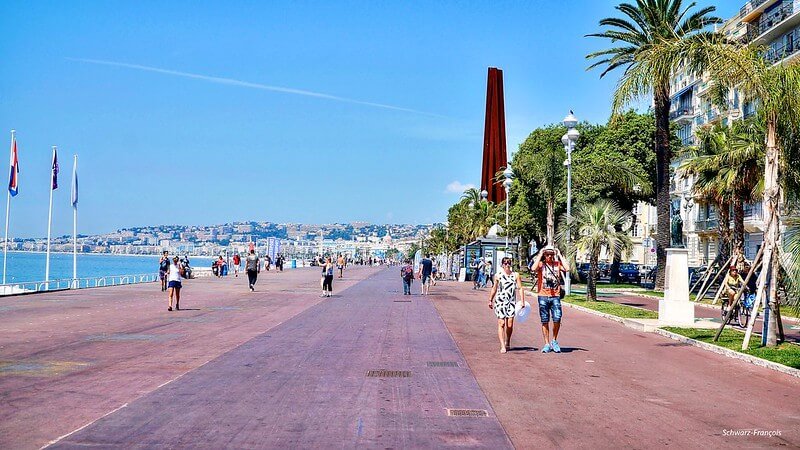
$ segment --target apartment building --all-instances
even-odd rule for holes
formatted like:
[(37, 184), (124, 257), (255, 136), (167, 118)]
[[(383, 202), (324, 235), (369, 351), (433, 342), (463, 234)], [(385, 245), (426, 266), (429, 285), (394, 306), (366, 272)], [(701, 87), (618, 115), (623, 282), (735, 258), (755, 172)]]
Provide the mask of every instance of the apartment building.
[[(800, 48), (800, 0), (753, 0), (744, 4), (737, 15), (727, 21), (719, 31), (732, 40), (766, 47), (765, 58), (774, 64), (798, 57)], [(699, 128), (719, 123), (725, 124), (754, 115), (758, 106), (752, 102), (746, 102), (736, 88), (729, 91), (727, 97), (727, 104), (720, 108), (712, 103), (713, 82), (707, 75), (697, 76), (680, 69), (672, 79), (670, 120), (678, 126), (678, 136), (684, 146), (694, 145), (696, 141), (696, 132)], [(713, 206), (695, 201), (691, 193), (693, 180), (675, 176), (672, 181), (671, 194), (674, 209), (679, 210), (684, 224), (684, 240), (689, 253), (690, 265), (702, 265), (716, 257), (718, 234), (718, 214)], [(761, 202), (745, 206), (745, 256), (749, 259), (754, 258), (763, 241), (764, 222)], [(682, 161), (678, 157), (673, 161), (672, 168), (677, 168)]]

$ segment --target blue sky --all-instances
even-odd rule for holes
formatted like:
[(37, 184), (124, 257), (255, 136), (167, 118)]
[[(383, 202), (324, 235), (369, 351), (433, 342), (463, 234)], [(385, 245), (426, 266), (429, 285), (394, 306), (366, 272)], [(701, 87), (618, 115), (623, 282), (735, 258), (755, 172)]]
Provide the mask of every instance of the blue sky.
[[(80, 183), (79, 233), (94, 234), (129, 226), (163, 224), (209, 224), (243, 220), (310, 223), (364, 221), (379, 223), (427, 223), (445, 220), (447, 208), (459, 199), (458, 187), (479, 183), (487, 67), (494, 66), (504, 69), (508, 147), (512, 152), (535, 127), (560, 120), (571, 108), (582, 121), (605, 122), (616, 74), (600, 80), (598, 71), (587, 72), (584, 55), (607, 44), (583, 35), (599, 30), (598, 19), (616, 14), (611, 0), (566, 1), (352, 2), (110, 2), (1, 2), (0, 7), (0, 61), (0, 138), (7, 152), (11, 128), (16, 129), (20, 158), (20, 194), (12, 200), (11, 235), (21, 237), (46, 235), (51, 145), (58, 145), (61, 164), (60, 188), (55, 192), (53, 235), (71, 234), (69, 186), (73, 154), (78, 154)], [(731, 17), (744, 2), (717, 2), (719, 16)]]

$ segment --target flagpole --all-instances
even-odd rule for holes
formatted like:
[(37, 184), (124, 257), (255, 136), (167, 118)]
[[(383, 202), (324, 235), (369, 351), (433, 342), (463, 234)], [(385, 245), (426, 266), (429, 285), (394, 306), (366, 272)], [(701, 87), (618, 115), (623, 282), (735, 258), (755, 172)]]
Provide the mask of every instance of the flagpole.
[[(6, 283), (7, 251), (8, 235), (9, 222), (10, 204), (11, 194), (9, 189), (7, 192), (7, 206), (6, 210), (5, 231), (4, 245), (3, 260), (3, 285), (7, 284)], [(11, 149), (11, 155), (10, 159), (13, 158), (13, 153), (15, 138), (15, 130), (11, 130), (11, 136), (12, 140)]]
[[(73, 217), (73, 282), (74, 288), (78, 288), (77, 281), (77, 204), (75, 194), (77, 193), (72, 193)], [(77, 175), (77, 155), (74, 155), (73, 176), (73, 182), (72, 186), (73, 192), (77, 188), (75, 180)]]
[(54, 165), (56, 161), (56, 155), (57, 147), (52, 145), (53, 153), (53, 162), (51, 165), (50, 194), (47, 237), (46, 254), (45, 289), (49, 289), (50, 256), (51, 240), (52, 209), (53, 203), (53, 178), (55, 175), (55, 170)]

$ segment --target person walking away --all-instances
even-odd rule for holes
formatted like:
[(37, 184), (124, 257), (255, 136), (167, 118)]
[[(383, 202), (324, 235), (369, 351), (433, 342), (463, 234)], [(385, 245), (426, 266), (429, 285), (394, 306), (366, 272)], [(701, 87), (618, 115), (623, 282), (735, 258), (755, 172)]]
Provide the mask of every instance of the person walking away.
[(488, 307), (493, 310), (498, 320), (498, 337), (500, 341), (500, 353), (506, 353), (511, 347), (510, 342), (513, 330), (516, 302), (518, 293), (524, 306), (524, 291), (519, 274), (513, 271), (511, 265), (511, 258), (506, 257), (501, 260), (501, 268), (496, 277), (496, 282), (493, 281), (492, 289), (489, 298)]
[(410, 259), (406, 259), (404, 265), (400, 268), (401, 276), (403, 283), (403, 287), (404, 291), (403, 295), (411, 295), (411, 288), (414, 278), (414, 272), (412, 264)]
[(255, 253), (255, 249), (251, 249), (249, 254), (246, 259), (246, 265), (245, 267), (251, 292), (254, 292), (254, 287), (256, 283), (259, 271), (260, 271), (260, 262), (258, 257)]
[(327, 256), (325, 260), (323, 267), (323, 274), (324, 274), (322, 291), (323, 290), (321, 297), (331, 297), (332, 293), (332, 288), (334, 273), (334, 265), (331, 260), (331, 256)]
[(168, 269), (168, 287), (169, 291), (168, 296), (169, 300), (168, 311), (172, 311), (173, 295), (175, 299), (175, 309), (180, 310), (179, 304), (180, 300), (180, 293), (182, 286), (182, 282), (184, 269), (180, 263), (178, 256), (174, 256), (173, 260)]
[(433, 263), (427, 253), (420, 262), (418, 276), (421, 280), (421, 295), (428, 295), (431, 281)]
[(239, 268), (241, 261), (241, 259), (238, 253), (235, 253), (233, 257), (233, 261), (234, 271), (235, 277), (238, 277)]
[[(494, 267), (491, 260), (487, 261), (485, 266), (486, 276), (486, 281), (490, 282), (492, 283), (492, 287), (494, 287), (495, 281), (494, 279), (495, 275)], [(484, 283), (484, 288), (486, 285), (486, 283)]]
[[(537, 256), (532, 267), (538, 278), (537, 284), (538, 302), (544, 345), (541, 352), (546, 353), (553, 351), (557, 353), (562, 352), (557, 340), (560, 329), (562, 315), (561, 298), (561, 281), (563, 274), (568, 272), (569, 268), (559, 250), (549, 245), (543, 248)], [(553, 326), (552, 340), (550, 340), (550, 332), (549, 323), (552, 317)]]
[(278, 254), (276, 258), (276, 268), (281, 272), (283, 271), (284, 259), (284, 258), (282, 254)]
[(478, 273), (478, 287), (483, 289), (486, 285), (486, 273), (485, 269), (486, 265), (484, 258), (480, 258), (478, 262), (478, 267), (477, 265)]
[(265, 258), (265, 270), (268, 271), (269, 271), (272, 264), (272, 261), (269, 255), (266, 255)]
[(343, 255), (339, 254), (337, 260), (337, 268), (339, 273), (337, 277), (341, 279), (343, 277), (343, 273), (345, 262)]
[(159, 266), (159, 276), (161, 283), (161, 288), (162, 292), (167, 291), (167, 273), (169, 269), (170, 263), (167, 251), (164, 251), (160, 259)]

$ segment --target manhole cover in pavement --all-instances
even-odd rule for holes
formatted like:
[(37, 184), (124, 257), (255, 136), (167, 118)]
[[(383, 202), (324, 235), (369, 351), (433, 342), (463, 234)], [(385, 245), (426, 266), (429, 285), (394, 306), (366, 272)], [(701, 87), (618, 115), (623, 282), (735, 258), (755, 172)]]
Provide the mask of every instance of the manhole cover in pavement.
[(447, 409), (447, 415), (450, 417), (487, 417), (489, 413), (485, 410), (473, 409)]
[(458, 363), (453, 361), (433, 361), (427, 363), (428, 368), (429, 367), (458, 367)]
[(367, 377), (388, 378), (405, 378), (411, 376), (411, 371), (389, 370), (369, 370), (366, 374)]
[(163, 335), (147, 334), (125, 333), (114, 333), (110, 334), (105, 334), (93, 335), (86, 337), (86, 340), (91, 341), (111, 341), (115, 342), (138, 341), (159, 341), (168, 339), (179, 336), (174, 334)]

